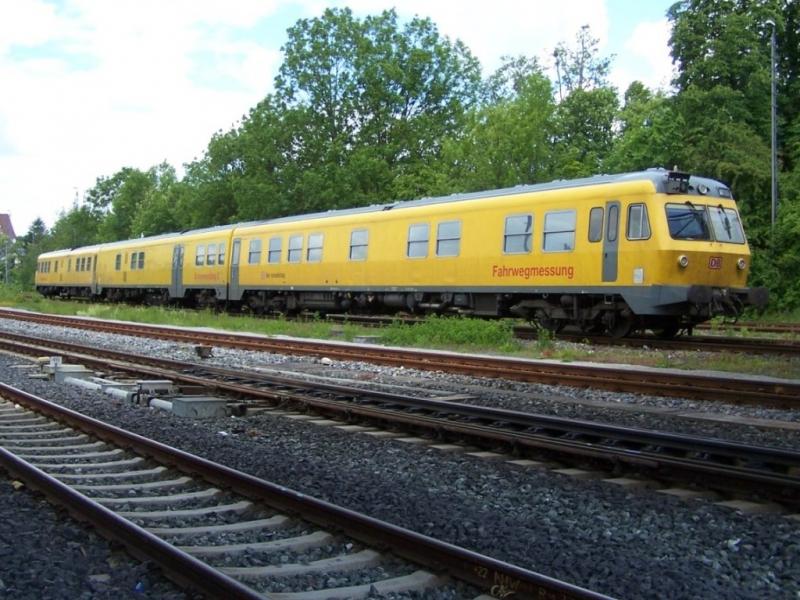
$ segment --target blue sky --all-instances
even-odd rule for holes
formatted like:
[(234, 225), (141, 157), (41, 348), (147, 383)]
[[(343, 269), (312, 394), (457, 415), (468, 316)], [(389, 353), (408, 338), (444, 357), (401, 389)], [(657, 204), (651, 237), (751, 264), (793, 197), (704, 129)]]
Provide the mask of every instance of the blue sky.
[(499, 65), (501, 55), (535, 55), (546, 66), (557, 42), (571, 43), (582, 25), (589, 24), (603, 55), (614, 55), (610, 80), (622, 91), (636, 78), (653, 88), (667, 88), (671, 77), (666, 12), (673, 0), (574, 0), (548, 1), (396, 0), (290, 0), (0, 0), (0, 142), (0, 212), (10, 212), (16, 231), (23, 234), (38, 215), (49, 226), (102, 176), (109, 176), (125, 166), (146, 169), (165, 160), (177, 168), (201, 156), (212, 133), (227, 130), (272, 89), (287, 31), (299, 18), (319, 16), (325, 8), (349, 6), (360, 17), (394, 7), (401, 19), (417, 15), (430, 17), (445, 36), (461, 39), (481, 62), (486, 75)]

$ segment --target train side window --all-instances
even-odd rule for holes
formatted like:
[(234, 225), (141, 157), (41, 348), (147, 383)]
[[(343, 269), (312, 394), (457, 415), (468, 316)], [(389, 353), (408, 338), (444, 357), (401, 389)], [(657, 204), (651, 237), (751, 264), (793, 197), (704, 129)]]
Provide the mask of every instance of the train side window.
[(319, 262), (322, 260), (323, 242), (324, 237), (320, 232), (315, 234), (309, 234), (308, 238), (307, 257), (307, 262)]
[(649, 239), (651, 234), (647, 209), (644, 204), (632, 204), (628, 207), (627, 228), (627, 239), (632, 240), (642, 240)]
[(576, 214), (576, 210), (567, 210), (563, 211), (552, 211), (545, 214), (544, 222), (543, 249), (546, 252), (568, 252), (573, 250), (575, 245), (575, 236)]
[(218, 249), (218, 253), (217, 264), (221, 266), (225, 264), (225, 257), (226, 247), (225, 243), (220, 243)]
[(268, 263), (273, 264), (279, 264), (281, 260), (282, 244), (282, 239), (279, 235), (274, 237), (270, 238), (269, 242), (268, 255), (267, 259)]
[(249, 241), (248, 260), (248, 264), (257, 264), (260, 262), (261, 246), (261, 239), (253, 239)]
[(121, 254), (117, 254), (115, 258), (115, 268), (116, 272), (121, 270), (122, 262), (122, 256)]
[(303, 235), (293, 235), (289, 237), (288, 244), (288, 262), (293, 263), (297, 263), (301, 262), (302, 256)]
[[(87, 257), (86, 268), (87, 271), (91, 271), (92, 269), (92, 257)], [(56, 266), (56, 272), (57, 270), (57, 264)]]
[(138, 262), (138, 253), (136, 252), (132, 252), (134, 253), (131, 253), (130, 265), (130, 269), (132, 270), (136, 270)]
[(444, 257), (447, 256), (458, 256), (460, 251), (461, 221), (448, 221), (439, 223), (437, 227), (437, 240), (436, 255)]
[(197, 245), (196, 250), (195, 266), (201, 266), (205, 264), (205, 255), (206, 249), (204, 245)]
[(607, 239), (610, 243), (616, 241), (618, 233), (619, 221), (619, 208), (618, 204), (612, 204), (608, 210), (607, 235)]
[(409, 226), (407, 246), (407, 256), (411, 258), (422, 258), (427, 257), (428, 253), (429, 237), (429, 225), (426, 223), (414, 224)]
[(54, 272), (58, 273), (58, 268), (59, 262), (57, 259), (55, 262), (55, 265)]
[(590, 242), (597, 242), (602, 240), (603, 221), (604, 213), (603, 207), (594, 207), (590, 210), (589, 227), (589, 236), (588, 238)]
[(508, 254), (519, 254), (530, 253), (532, 249), (532, 240), (533, 216), (529, 214), (527, 215), (519, 215), (509, 216), (505, 218), (504, 240), (503, 251)]
[(144, 269), (145, 261), (145, 252), (141, 251), (143, 252), (139, 252), (138, 263), (138, 268), (140, 269)]
[(368, 242), (368, 230), (364, 229), (351, 231), (349, 256), (350, 260), (364, 260), (367, 258)]
[(216, 263), (217, 253), (217, 248), (216, 244), (209, 244), (207, 248), (206, 264), (213, 267)]

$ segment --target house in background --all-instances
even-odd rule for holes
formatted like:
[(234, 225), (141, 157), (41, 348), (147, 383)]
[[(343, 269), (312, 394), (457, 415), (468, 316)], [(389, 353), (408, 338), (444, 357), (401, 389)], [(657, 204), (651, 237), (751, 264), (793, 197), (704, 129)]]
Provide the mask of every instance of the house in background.
[(10, 241), (14, 241), (16, 237), (11, 221), (10, 214), (0, 213), (0, 233), (8, 237)]

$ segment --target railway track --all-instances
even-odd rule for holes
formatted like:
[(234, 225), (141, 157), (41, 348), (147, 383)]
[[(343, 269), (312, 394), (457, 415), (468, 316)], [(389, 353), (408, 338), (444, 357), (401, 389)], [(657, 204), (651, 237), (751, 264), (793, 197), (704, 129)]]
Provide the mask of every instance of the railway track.
[[(696, 350), (716, 352), (739, 352), (751, 354), (770, 354), (794, 356), (800, 354), (800, 341), (713, 336), (699, 336), (679, 337), (671, 339), (661, 339), (655, 336), (632, 336), (616, 339), (605, 336), (596, 336), (562, 331), (555, 335), (557, 340), (608, 346), (641, 347), (670, 350)], [(514, 336), (523, 339), (536, 339), (538, 335), (538, 329), (531, 327), (517, 327), (514, 331)]]
[(786, 380), (737, 376), (726, 377), (685, 371), (635, 368), (606, 365), (593, 365), (473, 355), (310, 340), (303, 340), (98, 320), (78, 317), (66, 317), (0, 309), (0, 317), (111, 333), (163, 339), (210, 346), (221, 346), (247, 350), (322, 357), (347, 361), (364, 361), (387, 365), (558, 385), (606, 389), (617, 392), (627, 392), (774, 407), (786, 409), (797, 408), (800, 397), (800, 382)]
[(753, 332), (773, 333), (784, 334), (800, 334), (800, 323), (793, 322), (787, 323), (767, 323), (747, 321), (741, 321), (734, 323), (729, 323), (718, 326), (708, 323), (699, 324), (695, 328), (703, 330), (712, 330), (716, 329), (727, 330), (745, 330)]
[[(349, 423), (369, 423), (424, 435), (442, 442), (456, 441), (494, 450), (501, 449), (520, 458), (561, 461), (584, 468), (599, 469), (616, 474), (620, 472), (670, 482), (689, 483), (726, 494), (776, 502), (794, 510), (800, 507), (800, 452), (737, 444), (713, 439), (651, 431), (577, 420), (483, 407), (341, 385), (259, 373), (244, 373), (240, 370), (141, 356), (56, 342), (59, 353), (97, 368), (142, 377), (172, 380), (179, 384), (198, 387), (238, 398), (259, 399), (273, 406), (297, 408)], [(38, 356), (53, 351), (46, 340), (18, 341), (2, 340), (3, 347), (11, 351)]]
[[(299, 600), (366, 597), (372, 592), (413, 592), (458, 585), (460, 594), (471, 585), (496, 597), (600, 599), (605, 596), (459, 548), (292, 491), (98, 421), (0, 383), (0, 462), (3, 468), (125, 546), (138, 557), (154, 561), (174, 580), (212, 597)], [(350, 582), (329, 588), (318, 582)], [(296, 560), (288, 562), (279, 558), (288, 554)]]

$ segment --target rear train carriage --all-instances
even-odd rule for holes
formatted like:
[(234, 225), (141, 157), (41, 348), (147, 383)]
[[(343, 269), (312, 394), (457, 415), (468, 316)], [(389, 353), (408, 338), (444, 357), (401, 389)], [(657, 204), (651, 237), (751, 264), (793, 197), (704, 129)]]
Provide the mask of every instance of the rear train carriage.
[(94, 296), (97, 292), (97, 263), (100, 246), (96, 245), (68, 250), (61, 250), (45, 253), (38, 257), (35, 278), (36, 289), (45, 296), (56, 296), (86, 298)]

